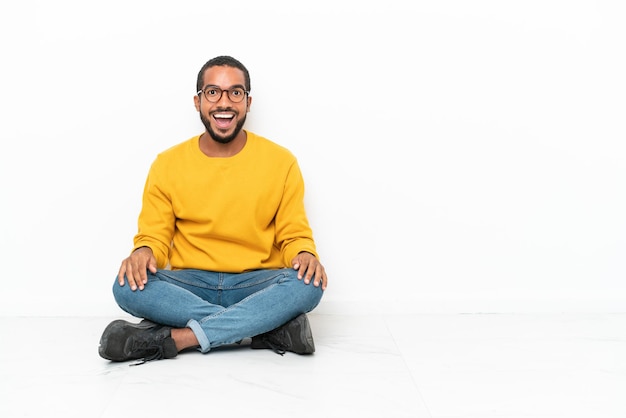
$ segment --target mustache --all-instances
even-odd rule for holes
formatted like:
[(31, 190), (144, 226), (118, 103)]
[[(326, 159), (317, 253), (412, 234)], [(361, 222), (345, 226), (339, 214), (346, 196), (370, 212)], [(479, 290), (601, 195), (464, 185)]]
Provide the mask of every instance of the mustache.
[(229, 107), (219, 107), (214, 110), (210, 112), (211, 115), (222, 112), (231, 112), (236, 114), (240, 114), (239, 113), (235, 108)]

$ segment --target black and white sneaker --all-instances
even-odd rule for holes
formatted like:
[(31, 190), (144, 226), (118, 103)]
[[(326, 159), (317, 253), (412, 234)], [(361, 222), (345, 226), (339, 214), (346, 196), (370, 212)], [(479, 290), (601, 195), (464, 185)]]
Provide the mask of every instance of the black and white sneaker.
[(254, 349), (271, 349), (281, 355), (288, 351), (300, 354), (311, 354), (315, 352), (315, 347), (310, 325), (306, 314), (302, 314), (283, 325), (269, 332), (253, 337), (250, 346)]
[(137, 324), (122, 320), (115, 320), (106, 327), (100, 339), (99, 352), (100, 356), (111, 361), (120, 362), (132, 360), (142, 360), (139, 364), (154, 360), (173, 358), (177, 356), (178, 352), (174, 341), (171, 337), (171, 328), (161, 325), (156, 324), (148, 320), (144, 320)]

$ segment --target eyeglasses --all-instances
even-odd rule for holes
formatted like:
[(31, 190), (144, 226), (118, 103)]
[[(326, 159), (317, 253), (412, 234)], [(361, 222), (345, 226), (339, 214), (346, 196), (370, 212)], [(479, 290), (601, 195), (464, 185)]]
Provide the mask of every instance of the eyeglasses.
[(229, 89), (224, 90), (216, 86), (208, 86), (203, 89), (205, 90), (200, 90), (196, 93), (199, 95), (203, 94), (206, 100), (212, 103), (215, 103), (221, 100), (223, 93), (226, 92), (228, 97), (230, 101), (234, 103), (238, 103), (242, 101), (249, 92), (240, 87), (236, 87)]

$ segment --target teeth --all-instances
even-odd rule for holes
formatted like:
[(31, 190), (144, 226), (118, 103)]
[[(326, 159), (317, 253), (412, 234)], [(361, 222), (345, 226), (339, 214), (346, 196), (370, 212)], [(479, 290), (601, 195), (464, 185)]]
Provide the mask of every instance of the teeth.
[(215, 114), (214, 117), (217, 118), (229, 119), (233, 118), (233, 115), (229, 114)]

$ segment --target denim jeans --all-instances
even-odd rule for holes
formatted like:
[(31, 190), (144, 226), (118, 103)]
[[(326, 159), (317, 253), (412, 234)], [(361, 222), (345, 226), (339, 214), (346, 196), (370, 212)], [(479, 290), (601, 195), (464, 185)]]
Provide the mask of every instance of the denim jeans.
[(148, 281), (143, 290), (132, 291), (128, 285), (120, 286), (116, 280), (113, 286), (113, 293), (116, 301), (123, 310), (134, 316), (147, 319), (160, 324), (178, 328), (189, 327), (194, 333), (200, 344), (200, 351), (205, 353), (218, 346), (237, 342), (247, 337), (258, 335), (276, 328), (299, 315), (310, 311), (318, 305), (323, 294), (321, 287), (315, 287), (312, 280), (308, 285), (297, 278), (297, 271), (289, 268), (273, 270), (257, 270), (238, 274), (213, 272), (193, 269), (177, 270), (158, 270), (155, 274), (148, 272)]

